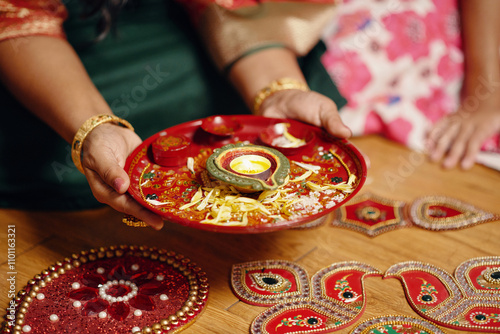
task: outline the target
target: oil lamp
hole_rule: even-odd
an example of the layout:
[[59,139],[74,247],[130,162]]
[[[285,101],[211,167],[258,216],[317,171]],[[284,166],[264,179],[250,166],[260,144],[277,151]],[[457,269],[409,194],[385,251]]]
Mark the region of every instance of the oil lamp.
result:
[[254,192],[266,190],[273,190],[283,185],[290,171],[290,164],[287,158],[283,154],[276,150],[271,148],[257,145],[246,145],[242,143],[230,144],[214,150],[214,152],[207,160],[207,170],[215,178],[232,185],[241,192]]

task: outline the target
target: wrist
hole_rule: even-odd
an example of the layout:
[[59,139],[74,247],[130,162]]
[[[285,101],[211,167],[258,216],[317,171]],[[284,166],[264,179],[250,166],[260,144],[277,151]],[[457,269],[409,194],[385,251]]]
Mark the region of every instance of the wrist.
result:
[[273,81],[259,91],[256,95],[253,101],[253,113],[258,115],[262,113],[261,112],[262,104],[266,102],[278,93],[290,90],[309,91],[307,84],[303,81],[290,78],[282,78]]
[[104,114],[100,115],[93,116],[86,120],[78,130],[73,138],[71,150],[72,154],[72,159],[75,165],[80,172],[84,173],[81,161],[82,151],[83,146],[86,139],[96,128],[105,124],[109,123],[118,125],[129,129],[133,131],[134,130],[131,124],[125,120],[120,118],[113,115]]
[[273,81],[283,78],[289,78],[306,83],[305,79],[297,62],[296,55],[288,49],[282,48],[272,48],[263,50],[245,57],[234,64],[229,73],[229,78],[244,99],[250,109],[253,109],[255,96]]

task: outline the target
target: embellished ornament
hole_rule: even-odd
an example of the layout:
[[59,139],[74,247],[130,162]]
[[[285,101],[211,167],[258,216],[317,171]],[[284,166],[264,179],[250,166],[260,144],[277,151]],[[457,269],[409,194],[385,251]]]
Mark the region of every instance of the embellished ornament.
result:
[[131,215],[127,215],[127,214],[122,218],[122,222],[128,226],[135,227],[148,227],[149,225],[143,221]]
[[249,304],[261,306],[267,306],[282,302],[291,299],[308,297],[310,292],[309,279],[306,271],[300,265],[284,260],[270,260],[266,261],[257,261],[233,265],[231,277],[231,282],[233,290],[239,299]]
[[213,154],[207,159],[206,164],[207,171],[214,177],[222,181],[232,185],[237,189],[243,192],[254,192],[266,190],[274,190],[283,185],[290,171],[290,164],[287,158],[281,153],[274,149],[262,146],[254,145],[246,145],[242,143],[236,144],[229,144],[218,149],[215,149]]
[[[57,263],[37,276],[17,295],[14,322],[4,322],[2,333],[61,333],[65,332],[80,333],[137,333],[160,333],[164,334],[178,332],[195,321],[205,306],[208,295],[208,282],[205,274],[193,263],[179,254],[153,248],[132,246],[114,246],[82,252]],[[160,275],[164,280],[157,280]]]
[[398,277],[405,288],[406,297],[413,309],[423,317],[442,326],[460,330],[484,332],[500,332],[500,284],[495,279],[500,273],[500,257],[483,257],[468,260],[457,267],[454,277],[440,268],[421,262],[403,262],[390,267],[385,274],[384,278]]
[[342,207],[336,210],[334,219],[331,225],[357,231],[372,237],[399,228],[403,228],[411,226],[411,222],[405,217],[404,210],[407,203],[400,201],[396,201],[383,198],[370,193],[366,193],[357,197]]
[[329,333],[344,328],[360,317],[363,313],[365,304],[363,282],[364,278],[369,276],[382,275],[378,270],[365,264],[352,261],[337,263],[322,269],[313,276],[309,288],[307,273],[299,265],[286,261],[274,261],[270,260],[245,263],[233,266],[232,279],[233,290],[240,299],[248,303],[261,306],[274,305],[257,316],[252,323],[250,332],[254,334],[289,333]]
[[406,316],[399,316],[389,315],[380,317],[372,318],[356,326],[349,334],[379,334],[383,333],[414,334],[445,334],[440,328],[424,320]]
[[410,218],[414,224],[425,229],[436,230],[450,230],[464,228],[492,221],[499,220],[500,216],[494,214],[477,208],[474,206],[456,199],[443,196],[426,196],[415,200],[409,208],[409,214]]

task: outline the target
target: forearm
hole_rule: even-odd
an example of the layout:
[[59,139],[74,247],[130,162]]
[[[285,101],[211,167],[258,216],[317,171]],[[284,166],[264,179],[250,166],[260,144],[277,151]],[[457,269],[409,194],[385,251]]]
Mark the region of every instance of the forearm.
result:
[[288,49],[282,48],[273,48],[263,50],[245,57],[234,64],[229,73],[229,79],[237,89],[249,107],[252,108],[254,99],[257,93],[271,82],[285,77],[295,79],[305,83],[305,80],[294,53]]
[[69,43],[63,39],[43,36],[34,36],[32,37],[25,37],[13,48],[9,40],[0,42],[0,76],[5,85],[22,104],[56,131],[67,141],[71,142],[76,132],[86,119],[97,114],[111,114],[111,110],[92,82],[77,55]]
[[473,92],[480,78],[498,82],[500,75],[500,1],[496,0],[461,0],[461,10],[465,64],[465,78],[464,87],[466,91]]

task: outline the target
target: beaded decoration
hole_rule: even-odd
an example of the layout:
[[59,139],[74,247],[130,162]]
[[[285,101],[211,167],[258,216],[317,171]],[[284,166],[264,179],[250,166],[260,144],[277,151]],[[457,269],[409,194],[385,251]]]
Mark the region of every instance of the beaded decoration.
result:
[[238,298],[245,302],[255,305],[274,305],[257,316],[252,323],[250,332],[254,334],[315,333],[329,333],[348,326],[363,314],[365,303],[363,281],[365,277],[374,276],[381,276],[381,272],[375,268],[365,264],[353,261],[337,263],[320,270],[312,277],[310,288],[305,270],[296,264],[286,261],[271,260],[244,263],[233,266],[232,279],[232,286]]
[[123,245],[84,251],[58,262],[29,281],[27,286],[21,290],[13,301],[16,309],[7,311],[7,316],[2,328],[2,333],[25,334],[65,333],[140,334],[150,333],[161,334],[179,332],[196,320],[206,305],[209,287],[206,275],[200,268],[182,255],[169,251],[153,248]]
[[356,197],[346,205],[342,206],[334,212],[335,216],[332,225],[338,227],[347,228],[362,233],[371,237],[399,228],[404,228],[412,225],[410,221],[406,218],[404,210],[406,203],[402,201],[396,201],[380,197],[370,193],[366,193]]
[[261,306],[267,306],[272,305],[292,299],[301,298],[307,298],[310,293],[309,278],[307,272],[299,264],[284,260],[270,260],[268,261],[256,261],[233,265],[231,277],[231,284],[234,292],[239,299],[249,304]]
[[375,334],[388,333],[411,334],[445,334],[440,328],[424,320],[406,316],[398,316],[389,315],[385,316],[379,317],[369,319],[358,325],[349,334]]
[[404,286],[407,299],[415,311],[423,317],[444,327],[461,330],[484,332],[500,332],[500,256],[475,258],[467,261],[459,265],[455,271],[455,277],[443,270],[432,265],[420,262],[403,262],[390,267],[385,274],[384,278],[399,278]]
[[494,214],[477,208],[474,206],[456,199],[444,196],[427,196],[416,199],[409,208],[409,214],[410,218],[414,224],[425,229],[436,230],[450,230],[464,228],[491,221],[500,220],[500,216]]

